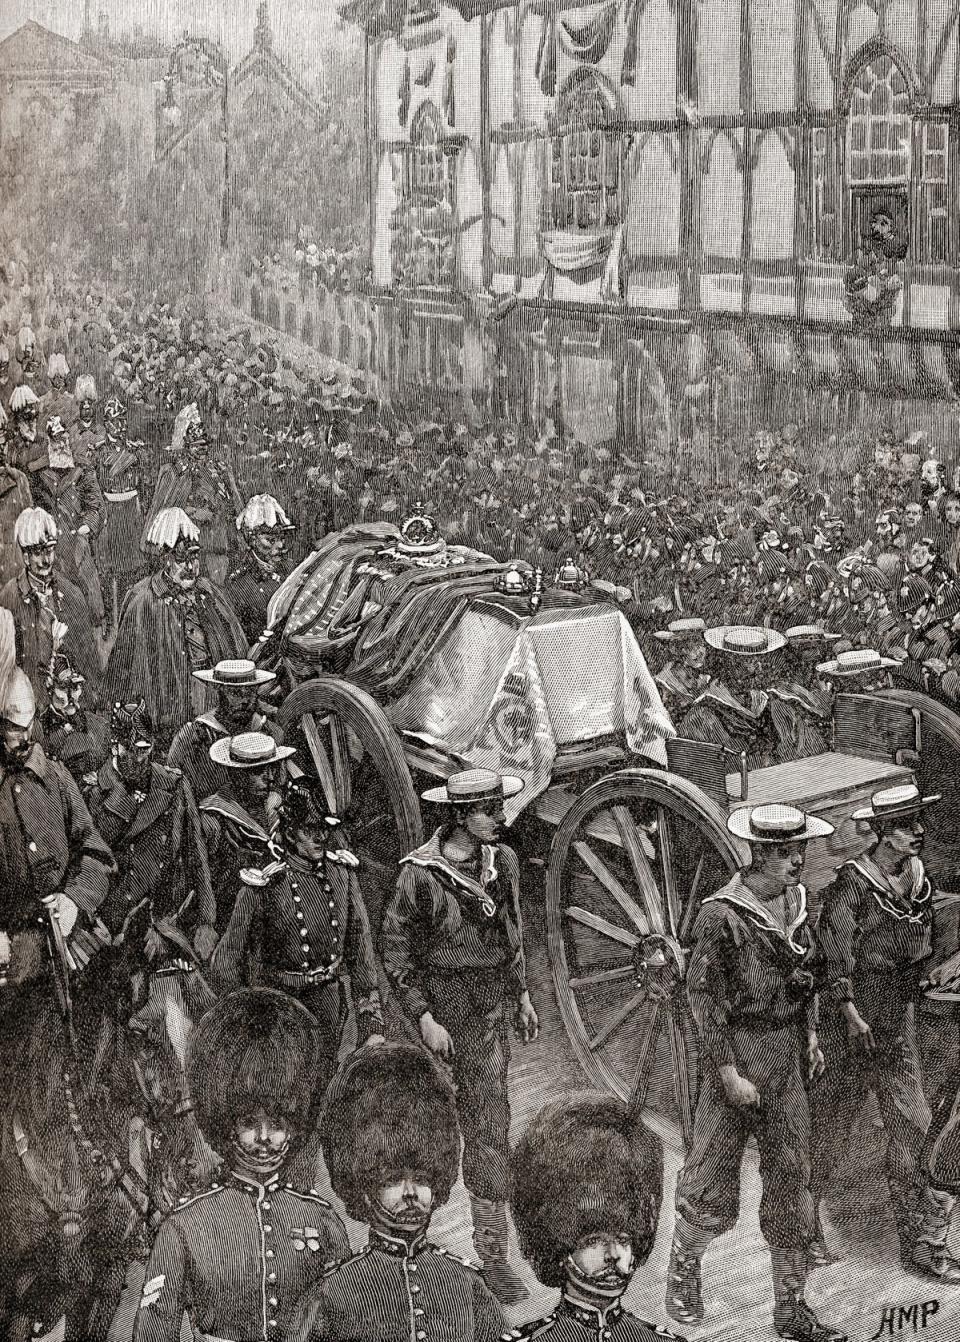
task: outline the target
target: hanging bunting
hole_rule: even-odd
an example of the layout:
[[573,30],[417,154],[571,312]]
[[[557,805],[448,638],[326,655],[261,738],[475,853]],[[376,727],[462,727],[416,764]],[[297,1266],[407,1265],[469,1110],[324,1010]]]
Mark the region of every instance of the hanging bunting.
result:
[[606,0],[601,4],[590,8],[586,17],[575,20],[571,17],[561,18],[560,23],[560,40],[564,50],[570,57],[589,64],[594,64],[602,58],[608,48],[613,31],[617,9],[617,0]]
[[535,69],[542,93],[546,96],[552,97],[556,92],[557,73],[556,62],[556,34],[557,16],[556,3],[547,2],[532,8],[532,12],[541,14],[544,19],[536,58]]
[[451,36],[448,41],[446,52],[446,64],[442,97],[442,107],[448,126],[453,127],[456,121],[455,74],[455,68],[457,48],[455,39]]

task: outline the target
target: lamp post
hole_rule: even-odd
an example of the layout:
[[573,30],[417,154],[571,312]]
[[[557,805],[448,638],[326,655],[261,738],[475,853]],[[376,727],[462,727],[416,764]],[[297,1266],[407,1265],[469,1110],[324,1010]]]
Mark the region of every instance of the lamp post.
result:
[[229,95],[230,75],[230,60],[218,45],[206,38],[185,36],[174,48],[170,55],[167,74],[163,78],[164,96],[161,114],[165,124],[172,129],[181,123],[183,112],[176,100],[175,83],[178,78],[182,78],[184,57],[189,54],[199,59],[201,80],[207,87],[219,89],[221,96],[221,108],[223,155],[223,182],[220,217],[220,249],[225,252],[229,239],[231,205],[230,200]]

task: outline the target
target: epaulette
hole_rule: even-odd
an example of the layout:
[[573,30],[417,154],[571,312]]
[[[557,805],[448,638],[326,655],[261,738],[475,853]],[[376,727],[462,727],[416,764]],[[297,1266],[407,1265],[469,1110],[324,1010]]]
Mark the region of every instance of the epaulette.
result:
[[556,1325],[556,1314],[554,1313],[545,1318],[528,1322],[515,1329],[509,1330],[501,1335],[501,1342],[531,1342],[549,1332]]
[[303,1199],[317,1203],[328,1209],[332,1209],[332,1204],[322,1197],[314,1187],[308,1190],[300,1188],[293,1184],[283,1184],[284,1190],[290,1192]]
[[220,1192],[224,1191],[225,1185],[215,1182],[205,1189],[197,1193],[179,1198],[176,1203],[169,1211],[166,1216],[172,1216],[189,1208],[207,1199]]
[[340,1259],[333,1261],[325,1266],[320,1276],[321,1280],[325,1279],[350,1263],[361,1260],[369,1254],[370,1250],[369,1245],[365,1245],[363,1248]]
[[286,870],[286,864],[281,862],[272,862],[261,868],[243,868],[238,872],[241,883],[253,888],[265,888],[273,879]]
[[471,1260],[452,1253],[444,1248],[430,1243],[425,1247],[431,1252],[439,1256],[447,1257],[456,1262],[472,1270],[477,1273],[482,1273],[482,1267]]
[[356,868],[360,866],[360,861],[358,857],[347,849],[337,849],[335,850],[327,850],[326,855],[327,859],[339,865]]

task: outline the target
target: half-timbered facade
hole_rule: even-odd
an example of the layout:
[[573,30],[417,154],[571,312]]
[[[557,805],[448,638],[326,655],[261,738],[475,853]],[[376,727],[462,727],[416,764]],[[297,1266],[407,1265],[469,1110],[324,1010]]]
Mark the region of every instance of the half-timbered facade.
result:
[[357,0],[351,12],[367,25],[372,263],[383,306],[406,312],[389,374],[397,380],[441,376],[444,343],[460,341],[467,384],[481,378],[483,345],[515,342],[528,356],[522,402],[562,399],[567,380],[593,435],[604,433],[657,371],[682,401],[685,388],[750,373],[794,377],[809,385],[851,385],[909,399],[951,398],[960,379],[958,234],[960,175],[960,7],[955,0],[609,0],[573,5],[564,0],[413,0],[391,11]]

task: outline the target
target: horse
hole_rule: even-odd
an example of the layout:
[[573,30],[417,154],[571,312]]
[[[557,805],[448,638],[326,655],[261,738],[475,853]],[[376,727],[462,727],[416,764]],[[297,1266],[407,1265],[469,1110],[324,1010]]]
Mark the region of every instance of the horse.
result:
[[[64,1342],[106,1342],[131,1261],[145,1254],[147,1235],[189,1181],[190,1156],[198,1142],[192,1112],[182,1093],[182,1067],[162,1034],[146,1042],[128,1028],[133,1003],[127,948],[115,945],[101,950],[71,983],[71,1005],[67,1013],[47,976],[17,987],[0,1017],[0,1196],[5,1222],[0,1242],[0,1336],[7,1342],[27,1342],[65,1319]],[[132,1147],[131,1136],[146,1125],[153,1141],[146,1170]]]

